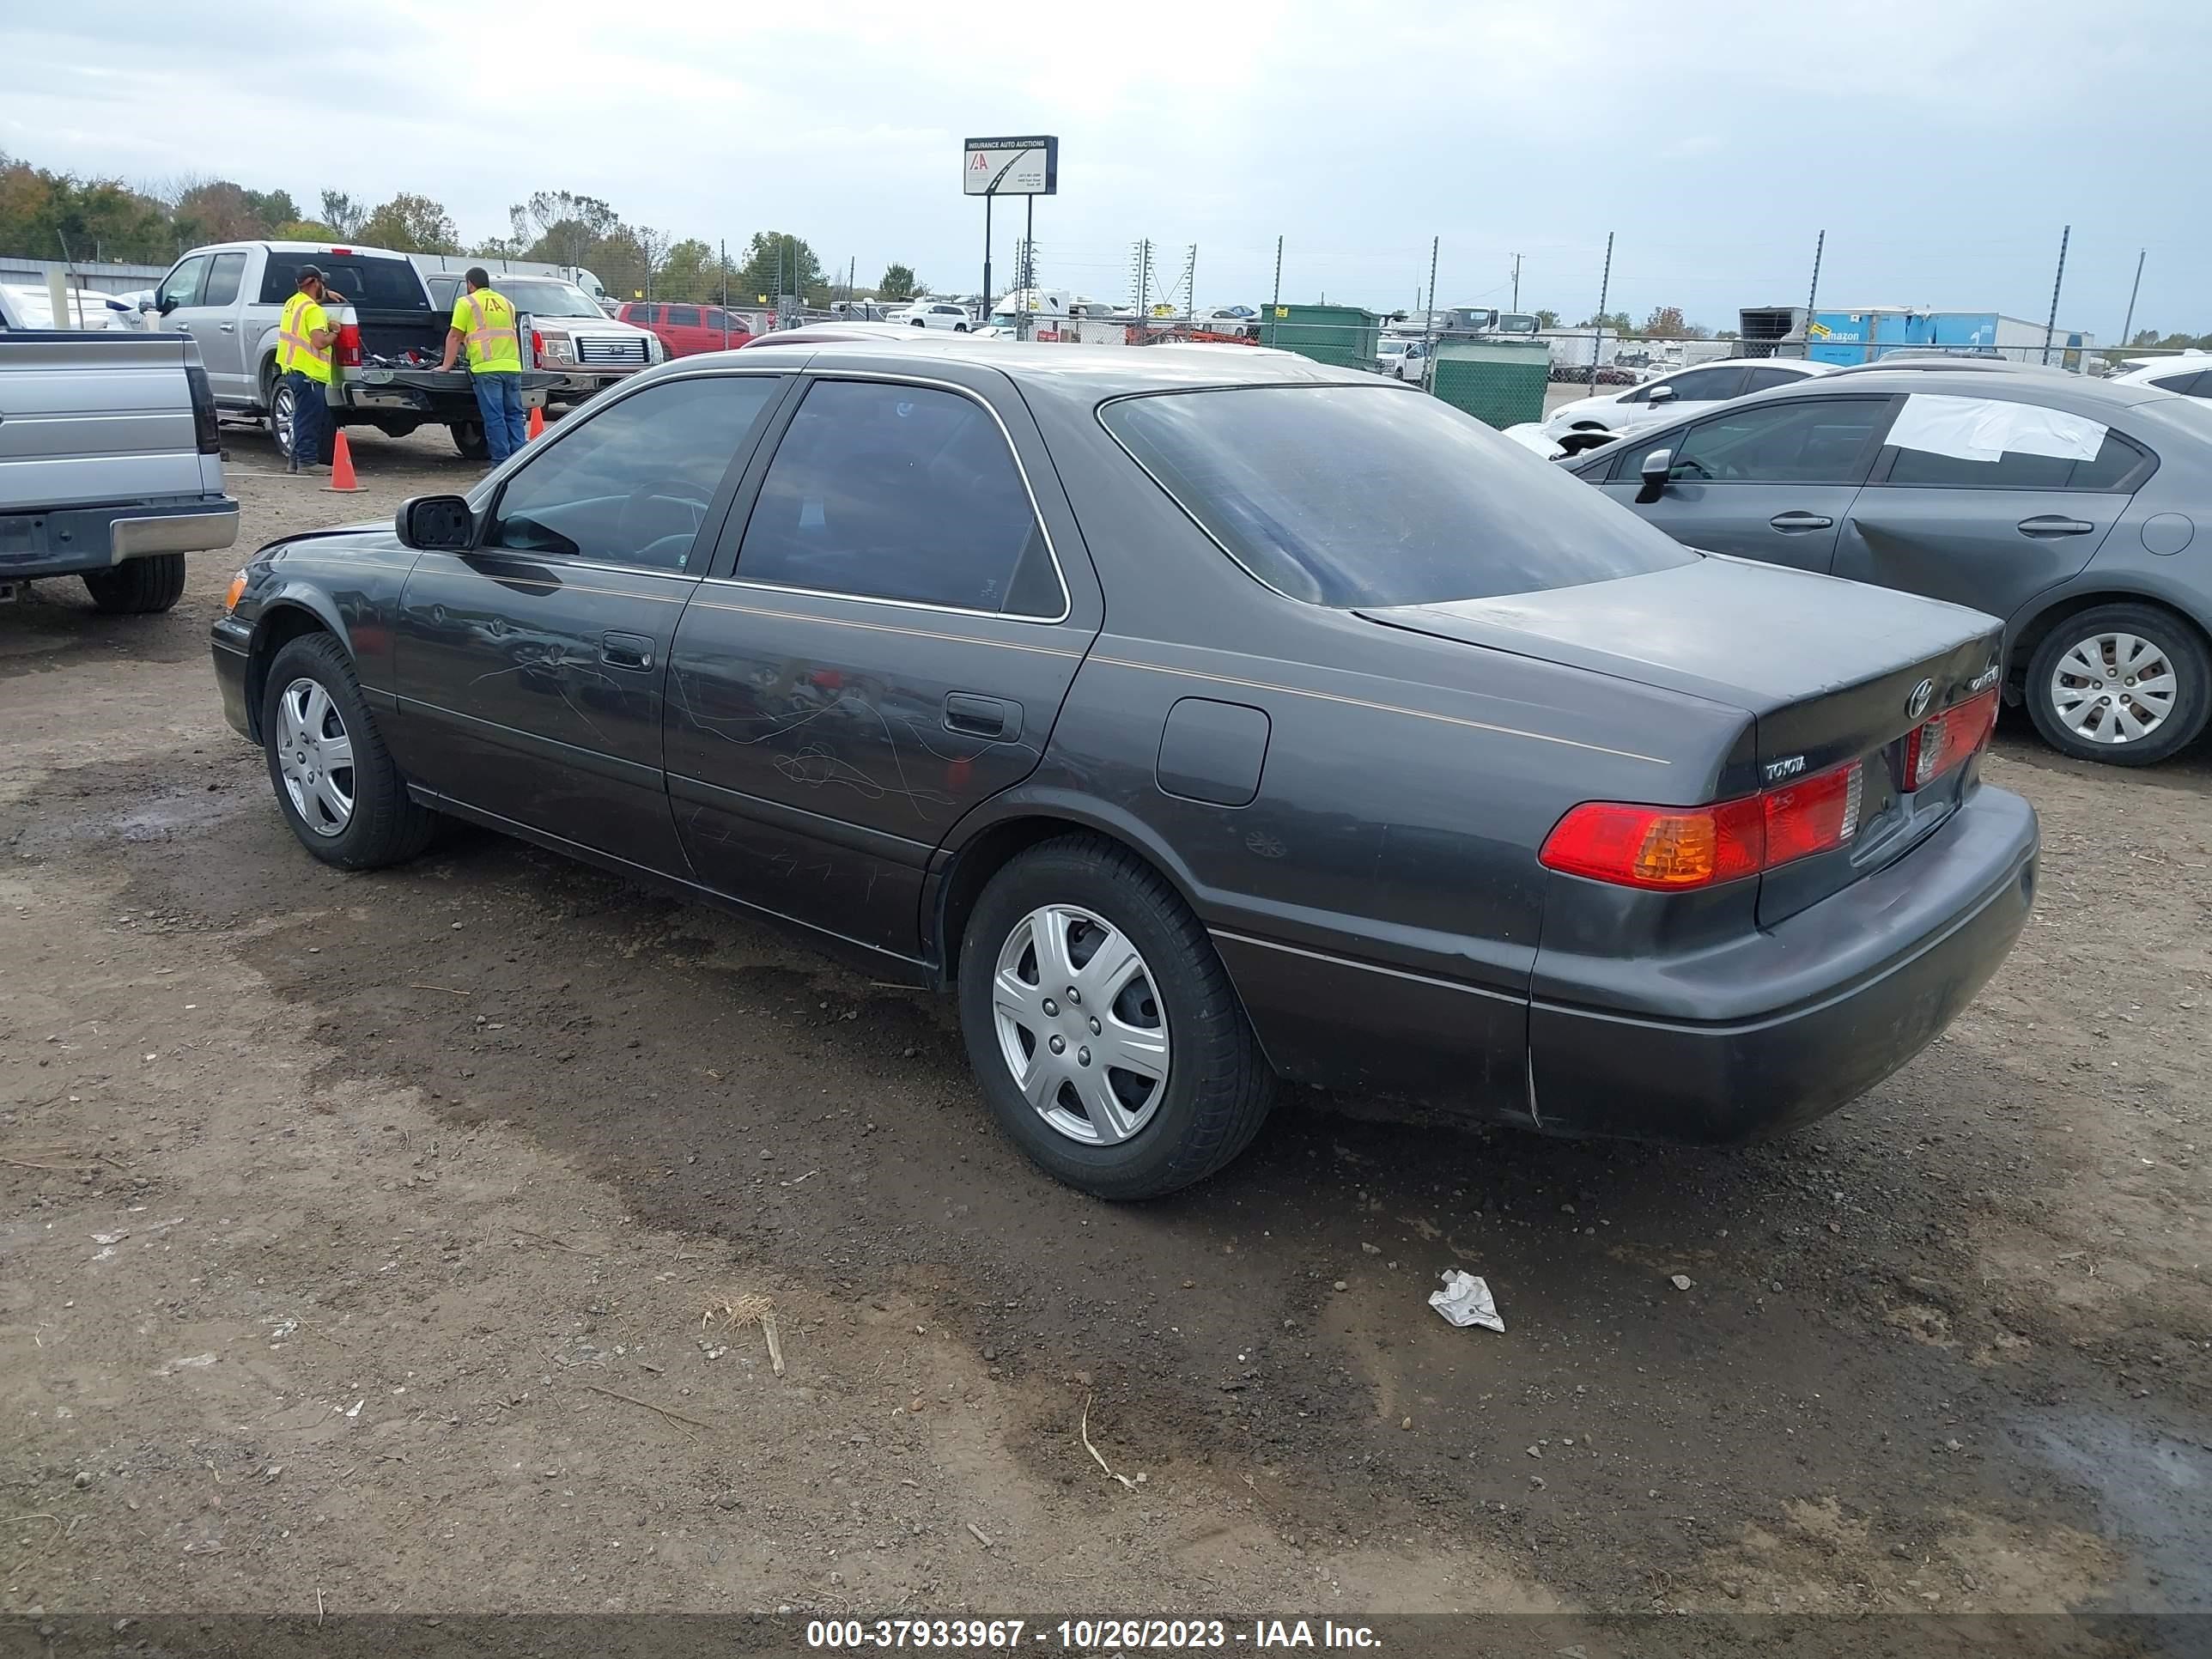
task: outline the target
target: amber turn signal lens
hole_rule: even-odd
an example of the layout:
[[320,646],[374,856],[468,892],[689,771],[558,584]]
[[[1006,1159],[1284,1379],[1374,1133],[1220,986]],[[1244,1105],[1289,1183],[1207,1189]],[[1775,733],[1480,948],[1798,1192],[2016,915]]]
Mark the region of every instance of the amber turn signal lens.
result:
[[248,583],[247,573],[242,569],[234,576],[225,593],[224,607],[226,614],[234,612]]

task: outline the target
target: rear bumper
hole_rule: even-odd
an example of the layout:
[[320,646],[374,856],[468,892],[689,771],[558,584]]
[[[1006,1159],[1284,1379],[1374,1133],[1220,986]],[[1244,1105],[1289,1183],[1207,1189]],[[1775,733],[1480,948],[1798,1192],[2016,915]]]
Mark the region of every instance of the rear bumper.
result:
[[[465,370],[364,369],[347,372],[325,392],[330,409],[342,419],[351,416],[368,422],[380,415],[410,415],[432,422],[476,421],[480,414],[471,375]],[[544,404],[561,375],[532,369],[520,373],[519,384],[526,407]]]
[[[1651,995],[1621,999],[1620,963],[1608,963],[1604,996],[1573,996],[1572,968],[1540,951],[1529,1018],[1530,1102],[1534,1126],[1555,1133],[1719,1144],[1786,1129],[1815,1120],[1865,1093],[1930,1043],[1997,969],[2027,922],[2036,881],[2039,833],[2032,807],[2011,793],[1984,787],[1926,842],[1892,866],[1710,962],[1686,982],[1678,963],[1650,970]],[[1714,1016],[1695,1020],[1620,1011],[1622,1000],[1655,1006],[1680,1000],[1686,981]]]
[[132,557],[217,550],[233,545],[238,534],[239,507],[226,496],[179,502],[72,507],[37,514],[0,515],[0,579],[22,579],[81,574],[107,569]]

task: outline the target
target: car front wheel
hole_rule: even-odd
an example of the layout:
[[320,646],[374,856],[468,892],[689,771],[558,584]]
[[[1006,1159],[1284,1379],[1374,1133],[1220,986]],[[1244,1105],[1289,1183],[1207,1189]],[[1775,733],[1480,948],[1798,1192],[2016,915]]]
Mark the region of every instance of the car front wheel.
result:
[[2069,618],[2050,631],[2033,654],[2026,677],[2026,699],[2038,731],[2052,746],[2074,757],[2125,765],[2150,765],[2164,760],[2191,743],[2203,729],[2212,706],[2212,663],[2199,636],[2172,614],[2152,605],[2121,604],[2100,606]]
[[363,697],[350,659],[332,635],[317,633],[295,638],[278,650],[269,669],[262,717],[264,752],[276,799],[295,835],[313,855],[338,867],[358,870],[382,867],[412,857],[427,847],[435,829],[435,815],[412,800]]
[[1209,1176],[1240,1153],[1259,1131],[1273,1098],[1274,1080],[1204,928],[1160,874],[1118,844],[1080,834],[1043,843],[1015,858],[984,890],[964,932],[959,981],[962,1027],[971,1061],[994,1116],[1029,1156],[1056,1178],[1100,1198],[1132,1200],[1166,1194]]

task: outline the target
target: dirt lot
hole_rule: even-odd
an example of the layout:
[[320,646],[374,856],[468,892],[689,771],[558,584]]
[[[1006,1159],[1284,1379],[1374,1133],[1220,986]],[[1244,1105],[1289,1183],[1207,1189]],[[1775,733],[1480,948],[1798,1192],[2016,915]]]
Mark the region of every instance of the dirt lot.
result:
[[[101,618],[63,582],[0,615],[0,1609],[690,1610],[2212,1609],[2212,755],[2142,776],[2062,763],[2009,720],[1989,775],[2037,803],[2047,840],[2040,912],[2008,967],[1943,1041],[1867,1101],[1785,1142],[1698,1155],[1394,1125],[1352,1101],[1296,1102],[1223,1177],[1169,1202],[1111,1209],[1051,1185],[987,1125],[943,1006],[846,975],[763,930],[637,890],[495,836],[457,831],[404,871],[347,878],[306,857],[274,811],[260,760],[222,724],[204,640],[235,558],[211,556],[169,617]],[[466,476],[434,433],[354,446],[368,495],[343,498],[280,475],[258,435],[228,439],[246,546],[305,526],[370,516]],[[1451,1330],[1424,1303],[1449,1266],[1487,1275],[1508,1333]],[[772,1297],[786,1374],[772,1374],[761,1329],[708,1316],[744,1293]]]

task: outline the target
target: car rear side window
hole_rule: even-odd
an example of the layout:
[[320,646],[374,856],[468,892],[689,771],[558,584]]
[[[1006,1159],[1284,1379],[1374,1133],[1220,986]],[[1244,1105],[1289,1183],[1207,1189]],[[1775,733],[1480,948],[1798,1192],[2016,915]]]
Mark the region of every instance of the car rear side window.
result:
[[1863,479],[1875,451],[1871,440],[1886,423],[1890,400],[1881,398],[1853,398],[1829,397],[1777,404],[1752,404],[1715,416],[1659,444],[1645,444],[1621,478],[1638,477],[1646,454],[1672,446],[1671,479],[1704,483],[1856,483]]
[[1045,618],[1063,615],[1066,599],[1024,481],[999,422],[983,404],[965,395],[905,384],[824,380],[811,388],[778,447],[740,544],[735,574],[742,580],[830,593]]
[[1100,412],[1103,425],[1200,526],[1257,580],[1294,599],[1334,607],[1420,604],[1555,589],[1674,568],[1698,556],[1565,471],[1435,398],[1388,385],[1237,387],[1134,397],[1108,403]]
[[347,303],[366,310],[422,312],[431,308],[424,283],[412,264],[402,258],[309,251],[272,251],[267,255],[259,298],[260,303],[283,305],[297,289],[297,271],[310,264],[323,271],[328,288]]
[[1806,377],[1797,370],[1781,368],[1754,368],[1746,372],[1744,395],[1790,385]]
[[678,574],[692,568],[695,537],[730,465],[785,382],[775,376],[724,375],[652,385],[562,428],[502,488],[484,545],[521,552],[558,554]]
[[198,303],[211,307],[228,306],[237,300],[246,259],[244,252],[219,253],[213,257],[202,296]]
[[1916,449],[1897,448],[1885,482],[1887,485],[2011,490],[2038,489],[2108,492],[2133,488],[2138,471],[2148,459],[2147,452],[2107,428],[2096,456],[2086,460],[2008,450],[1993,461],[1973,460]]

